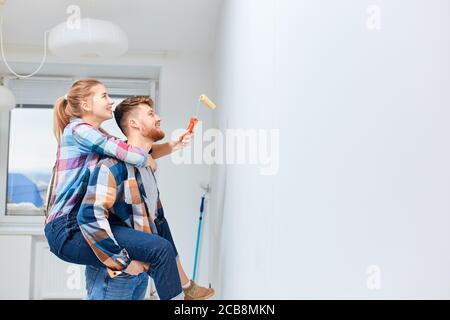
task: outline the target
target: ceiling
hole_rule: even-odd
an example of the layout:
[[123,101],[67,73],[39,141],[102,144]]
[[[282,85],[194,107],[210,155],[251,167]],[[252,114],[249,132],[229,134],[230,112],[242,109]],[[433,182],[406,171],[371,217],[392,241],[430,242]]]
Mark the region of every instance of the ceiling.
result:
[[129,37],[129,52],[150,53],[165,51],[200,52],[209,52],[213,50],[216,26],[221,0],[76,0],[6,0],[3,10],[3,35],[6,47],[30,48],[43,47],[43,36],[45,31],[66,20],[71,15],[65,12],[70,5],[78,5],[81,10],[81,17],[88,17],[112,21],[122,27]]

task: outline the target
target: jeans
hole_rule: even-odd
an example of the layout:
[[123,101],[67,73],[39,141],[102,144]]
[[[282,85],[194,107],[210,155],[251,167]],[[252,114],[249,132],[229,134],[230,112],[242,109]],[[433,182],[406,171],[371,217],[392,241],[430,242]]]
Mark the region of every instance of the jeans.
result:
[[144,299],[148,284],[148,274],[144,272],[136,276],[130,275],[124,273],[114,278],[110,278],[105,267],[100,268],[93,266],[86,266],[85,276],[86,274],[86,289],[87,293],[86,300],[142,300]]
[[[111,279],[107,273],[106,268],[100,268],[93,266],[86,266],[85,274],[86,278],[86,282],[87,300],[141,300],[145,298],[145,294],[148,286],[148,273],[142,273],[137,276],[122,274],[112,279]],[[176,255],[178,255],[167,220],[163,217],[160,217],[154,220],[158,231],[158,235],[168,240],[173,245]]]
[[[111,229],[114,236],[119,245],[127,250],[131,259],[149,263],[150,267],[148,275],[153,278],[159,296],[161,300],[170,299],[179,295],[182,291],[181,285],[176,262],[177,253],[167,222],[164,217],[159,217],[155,220],[158,230],[162,231],[160,235],[146,233],[122,226],[116,225],[111,225]],[[84,265],[91,265],[98,268],[105,268],[105,265],[99,260],[82,235],[80,229],[66,228],[71,225],[66,216],[61,216],[48,223],[45,227],[45,234],[49,244],[51,252],[66,262]],[[170,239],[163,238],[164,235]]]

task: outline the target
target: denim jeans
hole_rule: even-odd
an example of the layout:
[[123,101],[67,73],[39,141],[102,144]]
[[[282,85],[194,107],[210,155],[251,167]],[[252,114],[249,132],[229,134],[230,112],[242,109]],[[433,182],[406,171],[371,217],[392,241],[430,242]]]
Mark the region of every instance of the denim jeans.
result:
[[148,284],[148,274],[144,272],[136,276],[130,275],[124,273],[114,278],[110,278],[105,267],[86,266],[85,274],[86,276],[86,289],[87,293],[86,300],[142,300],[144,299]]
[[[170,234],[170,230],[164,217],[159,217],[155,223],[161,230],[165,230],[165,233],[170,235],[170,240],[163,238],[164,232],[159,235],[146,233],[122,226],[116,225],[111,225],[111,229],[114,236],[119,245],[127,250],[131,259],[149,263],[151,267],[147,273],[154,281],[159,296],[161,300],[170,299],[179,295],[182,291],[181,285],[176,262],[177,252]],[[80,229],[66,228],[72,225],[65,216],[61,216],[48,223],[45,228],[45,234],[49,244],[51,252],[66,262],[84,265],[91,265],[98,268],[105,268],[105,265],[99,260],[82,235]]]
[[[138,276],[134,276],[126,274],[122,274],[114,278],[110,278],[105,268],[101,268],[93,266],[86,266],[85,274],[86,282],[87,300],[141,300],[145,298],[145,294],[148,286],[148,273],[142,273]],[[167,220],[163,217],[159,216],[155,221],[155,224],[158,231],[158,235],[168,240],[172,244],[178,258],[177,250],[175,246]]]

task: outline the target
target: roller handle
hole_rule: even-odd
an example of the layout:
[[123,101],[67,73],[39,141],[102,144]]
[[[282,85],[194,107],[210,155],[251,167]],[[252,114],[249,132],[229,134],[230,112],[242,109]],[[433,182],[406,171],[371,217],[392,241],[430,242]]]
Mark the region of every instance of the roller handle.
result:
[[198,120],[198,119],[194,117],[190,119],[190,122],[188,127],[187,130],[190,133],[192,133],[195,125],[197,124]]
[[197,124],[198,120],[197,118],[193,117],[190,120],[190,122],[187,129],[188,132],[187,132],[181,136],[180,135],[179,142],[181,142],[186,134],[192,134],[193,132],[194,126]]

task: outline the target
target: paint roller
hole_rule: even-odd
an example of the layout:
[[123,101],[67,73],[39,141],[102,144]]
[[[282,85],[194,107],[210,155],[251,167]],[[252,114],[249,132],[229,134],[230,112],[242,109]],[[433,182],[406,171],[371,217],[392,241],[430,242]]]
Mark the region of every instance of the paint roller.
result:
[[205,94],[201,94],[198,100],[196,112],[196,116],[195,117],[191,117],[189,125],[187,129],[188,132],[191,133],[193,132],[194,127],[198,122],[198,117],[199,107],[200,103],[202,103],[208,108],[212,110],[213,110],[217,107],[216,106]]

